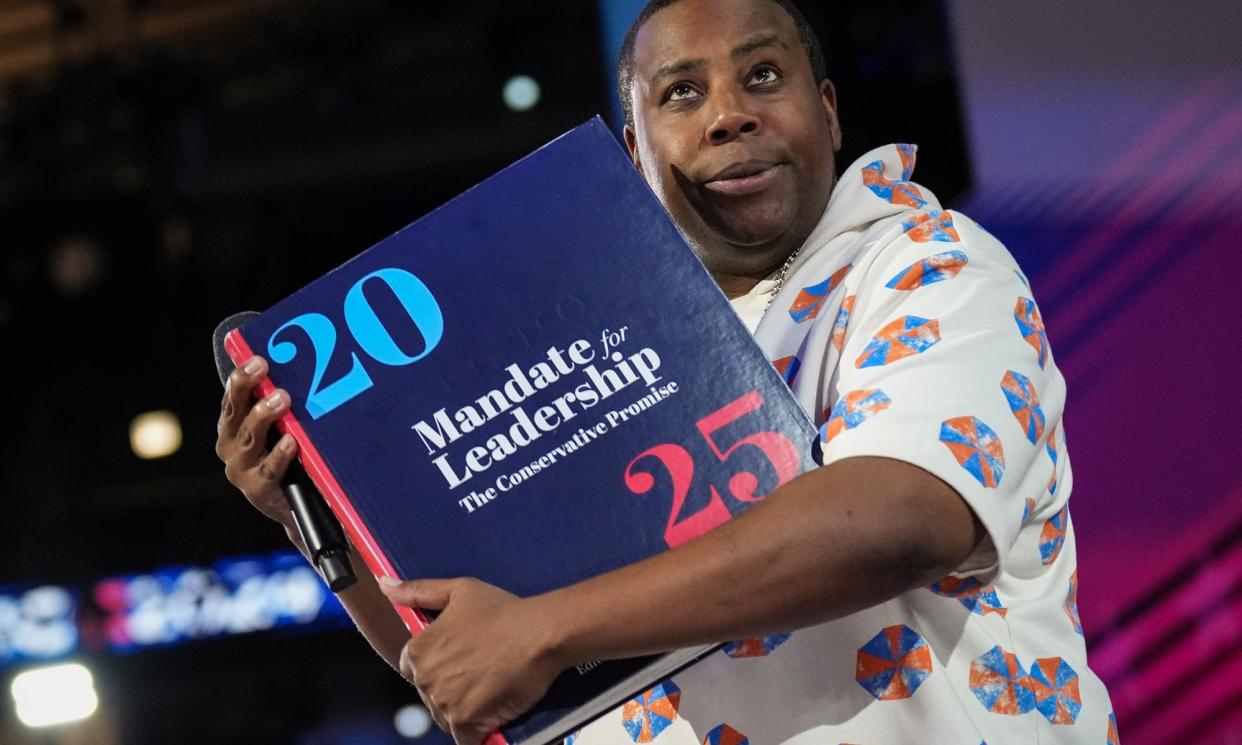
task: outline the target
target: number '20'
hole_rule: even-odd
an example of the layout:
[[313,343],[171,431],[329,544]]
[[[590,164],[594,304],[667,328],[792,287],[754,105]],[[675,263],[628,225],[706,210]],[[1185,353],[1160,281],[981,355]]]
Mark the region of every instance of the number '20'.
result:
[[[443,335],[443,314],[432,293],[418,277],[402,269],[389,267],[377,270],[359,279],[347,293],[344,302],[344,316],[347,328],[359,347],[376,362],[390,366],[408,365],[425,357],[436,347]],[[326,316],[318,313],[306,313],[293,318],[275,330],[268,341],[268,353],[272,360],[285,365],[297,356],[298,348],[293,342],[276,340],[287,329],[298,326],[310,339],[314,361],[312,379],[305,406],[312,419],[318,419],[372,387],[374,383],[356,353],[351,352],[352,367],[345,375],[332,382],[324,382],[324,375],[336,347],[337,333],[335,326]],[[412,357],[401,350],[370,304],[363,291],[364,284],[374,279],[387,285],[425,341],[424,349]]]

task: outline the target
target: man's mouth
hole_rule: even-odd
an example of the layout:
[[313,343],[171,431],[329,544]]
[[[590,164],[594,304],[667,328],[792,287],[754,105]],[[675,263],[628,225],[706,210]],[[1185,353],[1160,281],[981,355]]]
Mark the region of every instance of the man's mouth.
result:
[[741,196],[759,192],[767,188],[776,177],[778,164],[764,161],[748,161],[728,166],[702,184],[708,190],[727,196]]

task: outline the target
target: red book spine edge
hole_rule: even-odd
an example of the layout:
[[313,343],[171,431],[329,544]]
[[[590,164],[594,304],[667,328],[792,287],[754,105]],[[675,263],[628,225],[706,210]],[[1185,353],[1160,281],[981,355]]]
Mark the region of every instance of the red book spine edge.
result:
[[[398,577],[395,570],[355,510],[349,497],[334,476],[300,423],[289,410],[277,422],[277,428],[283,433],[292,435],[298,443],[300,459],[307,472],[324,497],[325,501],[341,523],[350,541],[362,556],[368,568],[376,576]],[[237,328],[226,335],[224,345],[234,364],[240,366],[254,356],[250,347]],[[398,605],[393,606],[411,634],[416,634],[431,623],[419,609]],[[485,737],[481,745],[509,745],[504,736],[497,730]],[[259,384],[260,397],[266,397],[276,389],[270,378],[265,377]]]
[[[374,576],[398,577],[395,570],[355,510],[350,499],[328,467],[297,418],[289,410],[278,420],[276,426],[283,433],[292,435],[298,443],[300,460],[314,483],[323,495],[326,502],[341,523],[344,530]],[[250,346],[236,328],[225,336],[225,349],[235,364],[239,366],[254,356]],[[393,605],[407,627],[415,635],[430,623],[419,610],[397,605]],[[259,397],[263,398],[272,393],[276,386],[266,377],[259,383]]]

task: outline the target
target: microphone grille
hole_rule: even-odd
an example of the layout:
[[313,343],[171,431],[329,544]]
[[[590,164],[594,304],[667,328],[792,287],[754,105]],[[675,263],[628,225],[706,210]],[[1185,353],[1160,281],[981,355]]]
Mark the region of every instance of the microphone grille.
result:
[[261,314],[255,311],[244,311],[230,316],[219,323],[213,333],[213,350],[217,372],[222,385],[226,384],[229,375],[235,367],[225,348],[224,341],[227,334]]

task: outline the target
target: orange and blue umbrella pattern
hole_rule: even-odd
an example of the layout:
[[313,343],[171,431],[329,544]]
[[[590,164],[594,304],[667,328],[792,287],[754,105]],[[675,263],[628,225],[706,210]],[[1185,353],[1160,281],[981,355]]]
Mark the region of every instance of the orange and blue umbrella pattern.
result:
[[762,657],[768,655],[790,638],[791,633],[780,633],[761,637],[753,637],[736,640],[723,645],[722,650],[729,657],[735,659]]
[[967,254],[959,250],[952,250],[930,256],[910,265],[891,278],[885,287],[903,291],[911,291],[921,287],[954,278],[968,262]]
[[969,686],[973,694],[989,712],[1007,715],[1021,715],[1033,710],[1035,702],[1033,693],[1026,684],[1027,674],[1014,654],[1005,650],[999,646],[995,647],[972,661],[969,672]]
[[944,597],[959,598],[979,593],[984,589],[985,585],[975,577],[960,577],[946,576],[945,578],[929,586],[928,589],[936,594]]
[[862,169],[863,182],[875,195],[893,204],[918,208],[924,207],[927,203],[918,187],[914,184],[901,180],[893,181],[885,176],[885,164],[881,161],[875,161]]
[[1042,563],[1046,565],[1053,563],[1058,556],[1064,544],[1068,519],[1068,504],[1045,522],[1040,534],[1039,547]]
[[842,350],[849,323],[856,299],[857,295],[849,295],[844,299],[836,317],[831,337],[831,342],[834,348],[839,351]]
[[1077,570],[1075,570],[1071,576],[1069,583],[1069,589],[1063,607],[1066,614],[1069,618],[1076,633],[1083,636],[1083,631],[1078,611],[1078,585]]
[[856,681],[877,700],[909,699],[932,673],[932,662],[930,648],[924,638],[907,625],[894,625],[884,629],[858,650],[856,665]]
[[882,327],[868,344],[857,359],[855,364],[858,369],[889,364],[899,360],[925,352],[941,340],[939,320],[907,315],[896,319]]
[[972,415],[945,420],[941,425],[940,441],[944,443],[961,466],[986,488],[996,488],[1004,475],[1005,459],[1001,442],[996,433],[982,421]]
[[748,738],[728,725],[722,723],[708,732],[703,741],[703,745],[749,745]]
[[792,386],[794,380],[799,370],[801,363],[799,358],[795,355],[790,355],[773,361],[772,364],[786,384]]
[[1045,327],[1036,304],[1032,299],[1019,297],[1015,308],[1014,317],[1023,339],[1036,351],[1038,360],[1041,368],[1045,367],[1049,352],[1049,344]]
[[1058,459],[1056,436],[1055,432],[1050,434],[1046,447],[1046,450],[1052,462],[1052,473],[1047,488],[1050,493],[1055,496],[1057,487],[1057,477],[1056,470]]
[[1028,377],[1009,369],[1001,380],[1001,387],[1011,410],[1028,440],[1034,445],[1042,437],[1046,422],[1046,417],[1040,405],[1034,386]]
[[821,282],[804,287],[799,292],[789,309],[789,314],[795,323],[801,323],[816,318],[828,297],[841,283],[853,266],[848,264],[835,271]]
[[1072,667],[1060,657],[1038,658],[1032,667],[1026,684],[1032,691],[1035,701],[1035,707],[1051,724],[1058,725],[1074,724],[1082,708],[1082,703],[1079,688],[1079,677]]
[[828,443],[843,431],[857,427],[865,421],[891,405],[891,399],[880,389],[851,391],[839,399],[833,407],[827,420],[820,430],[821,442]]
[[999,599],[994,585],[984,585],[977,579],[973,577],[959,578],[950,576],[930,585],[928,589],[939,595],[956,599],[973,614],[982,616],[992,612],[1003,616],[1008,612]]
[[916,157],[917,149],[914,144],[896,144],[896,146],[902,165],[902,180],[908,180],[912,177],[916,162]]
[[960,242],[960,237],[954,225],[951,214],[947,211],[932,210],[925,212],[916,212],[903,220],[902,225],[904,233],[913,241],[922,243],[927,242]]
[[677,719],[681,695],[681,690],[671,681],[664,681],[625,703],[622,709],[623,726],[635,743],[649,743]]
[[898,152],[902,162],[902,172],[899,180],[890,180],[887,176],[885,163],[879,159],[862,168],[862,176],[864,185],[877,196],[893,204],[919,208],[924,207],[927,203],[918,187],[908,181],[913,173],[915,158],[913,145],[898,145]]

